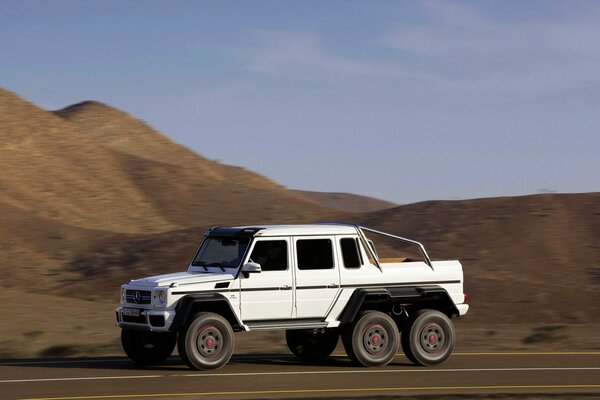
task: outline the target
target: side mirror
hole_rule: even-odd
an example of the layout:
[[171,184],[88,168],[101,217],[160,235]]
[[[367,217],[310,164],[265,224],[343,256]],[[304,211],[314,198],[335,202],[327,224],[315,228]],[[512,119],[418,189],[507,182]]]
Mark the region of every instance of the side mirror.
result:
[[243,265],[241,270],[244,275],[247,276],[247,274],[254,273],[258,273],[262,272],[262,269],[260,264],[253,262],[249,262]]

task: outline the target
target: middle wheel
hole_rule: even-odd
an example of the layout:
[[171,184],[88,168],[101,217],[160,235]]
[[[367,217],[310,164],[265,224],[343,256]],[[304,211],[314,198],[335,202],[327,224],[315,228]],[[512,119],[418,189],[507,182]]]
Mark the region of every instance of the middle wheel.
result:
[[320,330],[286,330],[286,340],[289,350],[298,357],[304,360],[313,361],[319,361],[324,359],[331,355],[337,345],[339,334],[337,329],[324,329]]
[[361,365],[369,367],[374,366],[382,366],[386,365],[393,360],[398,350],[400,342],[400,335],[396,324],[390,316],[384,313],[377,311],[364,311],[358,317],[355,323],[346,327],[343,333],[343,343],[347,353],[351,360]]

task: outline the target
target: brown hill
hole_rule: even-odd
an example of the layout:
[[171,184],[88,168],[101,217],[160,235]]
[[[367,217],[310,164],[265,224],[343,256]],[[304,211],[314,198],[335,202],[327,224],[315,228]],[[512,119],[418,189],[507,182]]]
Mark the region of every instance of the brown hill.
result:
[[[483,349],[508,336],[510,329],[540,329],[524,339],[538,340],[561,330],[563,325],[575,326],[575,334],[561,341],[560,347],[589,347],[589,332],[597,328],[600,309],[600,193],[564,195],[550,194],[532,196],[452,201],[430,201],[359,214],[354,211],[384,203],[345,195],[322,197],[290,191],[266,178],[243,169],[212,162],[167,139],[142,122],[121,111],[99,103],[86,102],[52,113],[43,110],[0,88],[0,273],[3,299],[12,310],[24,306],[27,313],[20,328],[7,319],[0,321],[0,331],[7,333],[0,341],[0,355],[28,354],[32,335],[37,335],[35,353],[69,335],[92,344],[101,340],[92,334],[108,324],[103,334],[111,337],[110,307],[117,301],[119,284],[129,278],[184,269],[206,227],[218,224],[254,224],[284,222],[308,222],[325,219],[355,222],[421,240],[435,260],[457,258],[463,262],[472,311],[460,324],[480,340]],[[54,302],[47,307],[73,310],[87,320],[79,326],[76,318],[53,313],[50,319],[40,301]],[[107,313],[106,319],[84,317],[89,311]],[[512,348],[524,343],[517,335]],[[349,209],[353,212],[340,214],[334,210]],[[101,321],[87,329],[92,319]]]
[[169,230],[180,227],[245,220],[293,220],[298,217],[320,215],[322,208],[310,201],[261,176],[237,167],[228,166],[210,161],[170,141],[143,123],[123,112],[95,102],[85,102],[51,114],[9,92],[0,89],[0,157],[2,161],[0,202],[41,217],[80,227],[119,232],[152,232]]
[[142,121],[125,112],[96,101],[84,101],[53,112],[58,116],[62,117],[81,129],[84,133],[94,138],[106,146],[123,153],[162,164],[168,164],[180,166],[193,171],[197,174],[196,179],[203,181],[211,180],[248,186],[257,185],[259,189],[274,190],[289,197],[302,200],[302,196],[293,195],[280,185],[264,177],[241,168],[223,164],[209,160],[167,138]]
[[[33,281],[36,285],[50,289],[79,276],[79,272],[69,273],[64,269],[71,261],[107,238],[131,238],[130,234],[150,234],[196,226],[239,223],[289,221],[317,217],[323,214],[322,207],[261,176],[239,168],[210,161],[176,144],[126,113],[96,102],[85,102],[53,113],[45,111],[7,91],[0,89],[0,253],[2,260],[0,271],[9,278],[1,281],[5,287],[21,282],[27,286],[32,271],[40,274]],[[108,247],[102,253],[112,254]],[[22,268],[25,261],[30,268]]]
[[296,190],[296,192],[321,205],[337,211],[351,213],[363,213],[381,210],[396,207],[397,204],[371,197],[346,193],[330,192],[320,192]]
[[160,211],[162,216],[178,227],[188,227],[203,224],[209,225],[257,221],[293,221],[306,216],[314,217],[322,214],[324,208],[300,195],[288,190],[264,177],[241,168],[221,164],[207,159],[171,141],[141,121],[124,112],[97,102],[86,101],[55,112],[85,133],[112,150],[121,168],[150,203]]
[[74,226],[123,232],[136,232],[164,230],[175,228],[145,197],[138,187],[132,183],[127,173],[118,167],[119,161],[114,152],[81,133],[77,127],[23,100],[11,93],[0,89],[0,202],[32,215],[66,223]]
[[[335,221],[343,219],[422,240],[433,259],[461,259],[465,271],[466,291],[470,296],[471,309],[467,317],[457,321],[458,349],[489,351],[524,349],[530,351],[598,349],[597,337],[589,334],[599,328],[600,298],[600,192],[568,195],[549,194],[530,196],[452,201],[432,201],[408,205],[362,215],[334,216]],[[49,257],[63,258],[62,266],[52,269],[45,279],[48,283],[43,293],[52,292],[63,296],[44,296],[50,308],[60,305],[83,315],[91,314],[82,325],[69,313],[52,320],[36,304],[43,296],[30,296],[16,283],[12,289],[2,291],[5,301],[16,301],[31,318],[17,317],[29,325],[7,324],[0,326],[9,335],[0,344],[0,354],[16,355],[53,354],[58,350],[70,352],[64,354],[115,354],[120,352],[116,331],[111,325],[111,307],[117,303],[119,283],[134,277],[183,270],[202,235],[204,227],[144,235],[120,234],[102,234],[90,239],[94,232],[78,231],[49,222],[34,239],[46,244],[38,251]],[[270,335],[267,341],[260,339],[253,351],[281,351],[285,346],[277,336]],[[77,251],[59,255],[53,245],[64,240]],[[27,268],[22,274],[32,284],[44,270]],[[33,332],[42,332],[33,345],[28,346]],[[82,326],[69,331],[65,326]],[[74,238],[82,238],[86,246]],[[70,297],[82,299],[66,301]]]
[[499,322],[517,323],[532,322],[585,324],[591,321],[600,322],[597,317],[600,313],[600,193],[552,194],[453,201],[430,201],[408,205],[349,218],[359,223],[414,238],[423,242],[433,259],[460,259],[463,263],[466,279],[466,291],[471,295],[472,311],[469,320],[479,324]]
[[215,179],[223,179],[219,173],[217,164],[195,154],[172,141],[163,135],[157,132],[144,122],[127,113],[102,103],[94,101],[84,101],[53,112],[56,115],[62,117],[77,127],[88,136],[108,147],[133,156],[165,164],[180,165],[192,165],[203,170],[203,177]]
[[[529,196],[453,201],[432,201],[413,204],[361,215],[352,214],[334,217],[414,238],[423,242],[433,259],[460,259],[464,265],[467,293],[471,296],[472,312],[466,320],[477,325],[501,323],[510,324],[521,323],[551,324],[596,322],[600,307],[600,193],[566,195],[550,194]],[[79,271],[87,276],[85,281],[71,283],[76,286],[93,284],[107,289],[121,281],[142,275],[181,270],[186,264],[202,234],[203,228],[133,237],[109,237],[69,264],[70,274]],[[115,266],[127,265],[126,270]]]

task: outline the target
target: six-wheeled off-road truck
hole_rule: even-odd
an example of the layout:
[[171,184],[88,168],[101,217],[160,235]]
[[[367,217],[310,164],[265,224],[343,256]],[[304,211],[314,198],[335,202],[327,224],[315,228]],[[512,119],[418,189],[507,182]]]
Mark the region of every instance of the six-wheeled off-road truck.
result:
[[[451,355],[455,341],[455,333],[451,318],[466,314],[468,309],[463,290],[463,271],[459,261],[431,261],[422,244],[405,238],[350,224],[314,224],[310,225],[281,225],[250,227],[216,227],[208,230],[187,271],[132,280],[121,287],[121,306],[116,309],[116,325],[122,328],[121,336],[124,352],[139,364],[153,364],[166,360],[177,346],[180,357],[192,369],[213,369],[226,365],[234,350],[234,331],[284,330],[289,349],[301,359],[319,361],[331,355],[340,337],[351,361],[364,366],[381,366],[391,362],[400,347],[414,364],[431,365],[441,363]],[[376,244],[370,239],[373,235],[415,247],[420,258],[380,258]]]

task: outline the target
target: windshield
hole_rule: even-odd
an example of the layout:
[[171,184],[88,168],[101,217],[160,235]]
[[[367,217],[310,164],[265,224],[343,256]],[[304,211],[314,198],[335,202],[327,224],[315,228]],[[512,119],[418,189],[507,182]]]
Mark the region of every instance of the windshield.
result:
[[207,237],[204,241],[192,263],[192,266],[207,267],[233,268],[237,268],[241,262],[249,243],[249,238],[213,237]]

